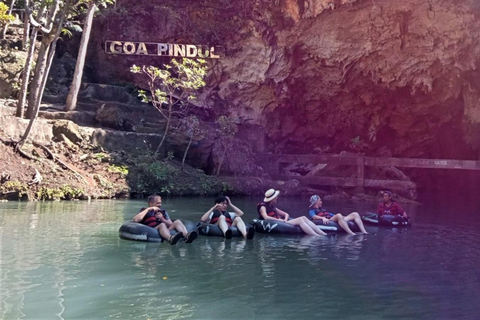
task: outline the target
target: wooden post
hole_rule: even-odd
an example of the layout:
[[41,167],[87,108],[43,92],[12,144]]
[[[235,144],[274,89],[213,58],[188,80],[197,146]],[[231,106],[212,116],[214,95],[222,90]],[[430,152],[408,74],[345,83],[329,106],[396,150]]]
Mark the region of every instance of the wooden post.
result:
[[365,188],[365,174],[364,161],[364,157],[362,156],[357,158],[357,184],[355,192],[358,193],[364,193],[365,191],[364,186]]

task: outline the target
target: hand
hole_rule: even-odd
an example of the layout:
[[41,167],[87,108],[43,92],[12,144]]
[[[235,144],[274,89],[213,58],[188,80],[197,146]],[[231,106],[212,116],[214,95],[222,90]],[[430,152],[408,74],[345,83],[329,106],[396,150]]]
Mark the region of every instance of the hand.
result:
[[227,204],[230,205],[232,205],[232,203],[229,197],[227,196],[225,196],[226,200],[227,200]]
[[326,218],[322,218],[323,222],[324,225],[325,223],[325,225],[330,223],[330,220]]
[[153,206],[154,207],[150,207],[149,206],[148,211],[152,211],[153,210],[155,212],[159,212],[160,208],[159,207]]

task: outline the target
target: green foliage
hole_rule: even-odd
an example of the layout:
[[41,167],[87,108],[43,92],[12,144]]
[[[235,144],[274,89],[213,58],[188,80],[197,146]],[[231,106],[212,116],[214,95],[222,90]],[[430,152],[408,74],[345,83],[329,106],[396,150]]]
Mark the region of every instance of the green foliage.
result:
[[85,193],[84,189],[72,187],[68,185],[63,185],[62,187],[52,188],[42,186],[36,193],[37,200],[67,200],[71,199],[78,198]]
[[98,160],[103,162],[105,159],[109,159],[109,156],[105,153],[95,153],[94,155],[93,153],[93,158],[97,159]]
[[180,165],[173,161],[159,161],[151,156],[141,156],[131,161],[135,163],[135,166],[130,167],[129,174],[127,177],[132,192],[142,193],[146,195],[156,193],[167,195],[173,194],[178,195],[214,195],[220,193],[224,186],[215,178],[207,175],[201,170],[190,169],[186,171],[182,171]]
[[[195,98],[193,91],[200,89],[206,85],[204,79],[207,73],[206,61],[201,59],[196,60],[184,58],[180,62],[173,58],[170,64],[164,64],[163,69],[153,66],[139,66],[133,65],[130,70],[133,73],[146,75],[148,79],[149,91],[149,96],[145,90],[139,90],[139,95],[143,102],[150,102],[167,118],[166,114],[163,111],[162,104],[168,104],[172,106]],[[181,92],[180,98],[175,99],[171,96],[177,91]]]
[[205,133],[200,123],[198,118],[194,115],[191,115],[180,119],[180,129],[185,132],[186,136],[190,138],[202,139]]
[[351,139],[350,140],[349,148],[355,152],[364,152],[367,145],[361,138],[362,137],[358,136]]
[[9,7],[7,5],[2,2],[0,2],[0,26],[4,26],[9,23],[13,22],[15,19],[13,15],[9,15],[7,12],[9,11]]
[[170,150],[167,154],[166,160],[168,161],[169,160],[173,160],[174,158],[174,153],[171,151]]
[[109,190],[113,190],[114,188],[113,184],[109,181],[100,175],[99,174],[95,174],[94,173],[93,178],[98,184],[98,185],[104,189]]
[[185,114],[187,105],[189,100],[195,99],[195,92],[206,85],[205,78],[207,74],[207,70],[206,61],[201,59],[196,60],[184,58],[180,61],[175,60],[177,59],[172,59],[170,64],[164,64],[162,69],[154,66],[139,66],[133,65],[130,70],[132,73],[141,74],[147,77],[147,81],[149,92],[143,90],[139,90],[139,97],[146,103],[152,103],[153,105],[167,121],[164,133],[161,141],[155,152],[158,152],[164,141],[168,132],[172,115],[176,114],[181,115]]
[[19,196],[21,197],[28,192],[28,185],[19,181],[15,180],[11,180],[7,181],[1,185],[0,186],[0,193],[16,192],[18,191],[19,192]]
[[107,171],[110,172],[114,173],[118,173],[123,177],[127,176],[129,172],[128,167],[124,165],[116,165],[112,164],[108,166]]

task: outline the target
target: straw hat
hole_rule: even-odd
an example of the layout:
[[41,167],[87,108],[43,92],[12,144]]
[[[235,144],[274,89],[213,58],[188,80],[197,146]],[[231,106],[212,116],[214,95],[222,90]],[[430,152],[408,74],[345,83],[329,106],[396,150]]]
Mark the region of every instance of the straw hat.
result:
[[265,194],[264,202],[269,202],[276,198],[280,194],[280,190],[270,189],[266,191]]

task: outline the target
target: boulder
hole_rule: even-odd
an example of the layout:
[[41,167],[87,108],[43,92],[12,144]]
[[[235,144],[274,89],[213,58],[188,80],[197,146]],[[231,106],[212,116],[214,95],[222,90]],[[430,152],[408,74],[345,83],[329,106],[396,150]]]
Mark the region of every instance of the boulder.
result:
[[58,140],[62,140],[61,134],[62,135],[63,135],[67,138],[74,143],[78,144],[79,143],[84,139],[79,130],[79,126],[71,121],[65,120],[59,120],[54,122],[52,130],[53,132],[54,137]]
[[130,114],[124,111],[119,107],[114,104],[108,103],[103,103],[97,110],[95,114],[95,119],[99,122],[101,126],[123,131],[136,132],[136,127],[134,117]]

